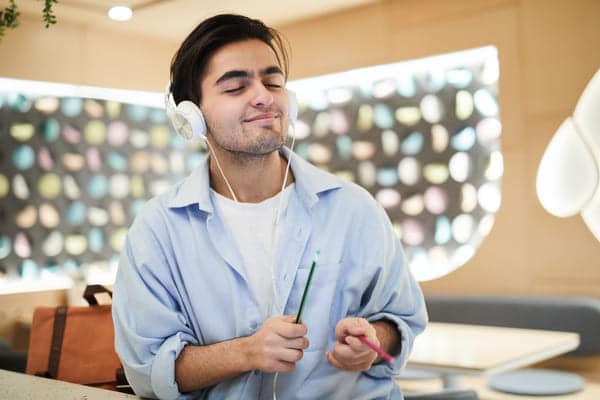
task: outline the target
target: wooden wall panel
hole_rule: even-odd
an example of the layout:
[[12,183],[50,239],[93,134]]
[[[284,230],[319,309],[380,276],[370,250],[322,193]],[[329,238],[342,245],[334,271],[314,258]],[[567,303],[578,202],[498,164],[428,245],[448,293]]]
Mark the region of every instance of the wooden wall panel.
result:
[[7,29],[3,40],[0,44],[0,77],[35,80],[125,89],[163,91],[169,78],[169,68],[171,59],[179,44],[116,32],[101,31],[67,21],[60,21],[46,30],[38,16],[32,17],[22,15],[21,25],[15,30]]

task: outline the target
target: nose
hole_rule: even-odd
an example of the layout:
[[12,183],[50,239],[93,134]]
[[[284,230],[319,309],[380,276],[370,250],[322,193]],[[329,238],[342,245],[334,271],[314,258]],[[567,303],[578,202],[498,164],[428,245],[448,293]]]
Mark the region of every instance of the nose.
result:
[[256,82],[252,94],[252,98],[251,103],[253,107],[260,108],[268,108],[273,104],[274,100],[273,94],[271,92],[262,82]]

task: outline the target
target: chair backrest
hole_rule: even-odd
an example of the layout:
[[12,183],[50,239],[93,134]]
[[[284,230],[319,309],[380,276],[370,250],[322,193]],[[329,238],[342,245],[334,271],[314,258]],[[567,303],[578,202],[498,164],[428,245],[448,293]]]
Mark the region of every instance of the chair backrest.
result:
[[13,371],[16,372],[25,372],[25,368],[27,359],[27,354],[24,352],[15,351],[7,342],[0,338],[0,369]]
[[430,320],[438,322],[475,324],[521,328],[539,329],[576,332],[580,334],[580,346],[570,354],[577,355],[591,355],[600,353],[600,299],[575,297],[535,297],[513,296],[478,296],[444,295],[427,295],[426,300]]
[[479,398],[476,392],[472,390],[445,389],[440,391],[423,393],[422,392],[416,393],[404,393],[404,399],[407,400],[478,400]]

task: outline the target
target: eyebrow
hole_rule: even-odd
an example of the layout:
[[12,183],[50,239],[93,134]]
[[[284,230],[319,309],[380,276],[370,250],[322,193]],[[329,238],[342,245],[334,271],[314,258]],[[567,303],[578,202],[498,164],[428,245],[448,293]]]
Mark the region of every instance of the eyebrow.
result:
[[[215,83],[217,85],[225,81],[232,79],[237,79],[241,78],[245,79],[253,76],[254,75],[245,70],[232,70],[225,73],[220,77],[219,77]],[[259,71],[259,76],[264,77],[262,76],[277,74],[284,75],[282,71],[279,67],[275,66],[271,66]]]

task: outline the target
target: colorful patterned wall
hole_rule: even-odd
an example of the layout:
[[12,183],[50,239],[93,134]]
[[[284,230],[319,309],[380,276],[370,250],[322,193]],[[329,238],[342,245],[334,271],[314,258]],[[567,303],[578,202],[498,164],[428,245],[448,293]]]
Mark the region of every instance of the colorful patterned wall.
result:
[[487,47],[427,59],[370,68],[294,82],[289,86],[298,93],[301,108],[295,134],[297,141],[295,152],[315,164],[363,186],[384,206],[403,242],[412,271],[419,281],[438,278],[465,264],[475,253],[482,240],[492,230],[494,215],[501,205],[501,179],[503,172],[503,159],[500,149],[501,126],[497,98],[499,70],[496,48]]
[[78,279],[95,272],[113,272],[128,226],[144,201],[161,192],[186,175],[195,167],[201,154],[170,131],[163,109],[114,101],[75,97],[38,96],[14,92],[0,94],[0,225],[0,281],[47,279],[64,275]]
[[[498,63],[496,50],[489,47],[427,59],[351,71],[288,83],[298,95],[301,110],[293,134],[297,139],[294,152],[318,166],[364,186],[383,205],[403,243],[413,273],[420,281],[440,277],[467,263],[492,227],[501,202],[502,155],[500,149],[501,126],[497,101]],[[203,154],[199,147],[188,145],[171,130],[162,107],[105,100],[87,95],[36,94],[0,87],[0,288],[20,282],[61,277],[88,279],[99,271],[113,277],[126,230],[144,201],[162,191],[191,172]],[[154,100],[163,96],[154,92]]]

